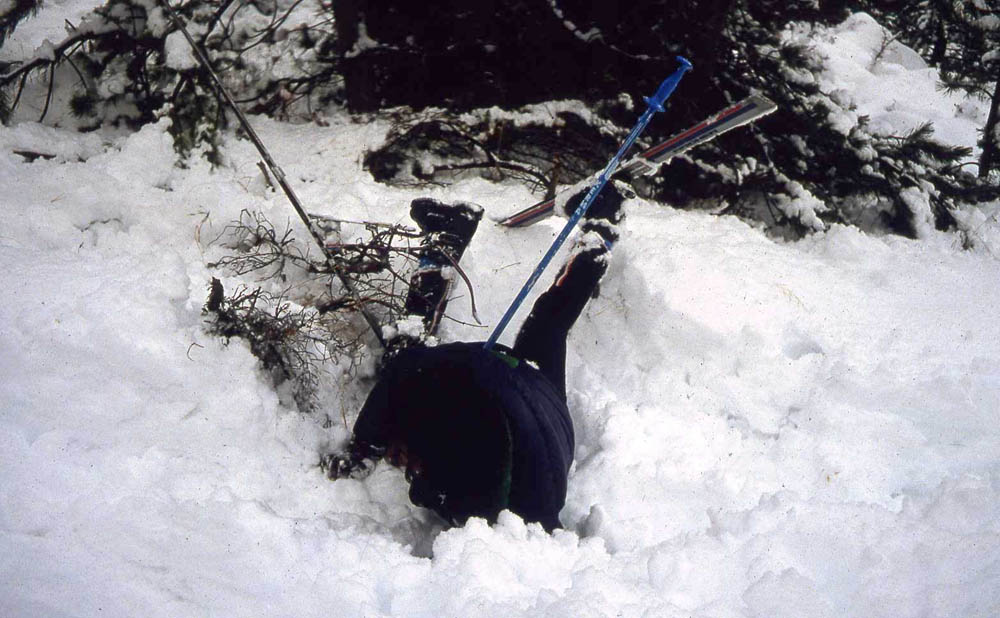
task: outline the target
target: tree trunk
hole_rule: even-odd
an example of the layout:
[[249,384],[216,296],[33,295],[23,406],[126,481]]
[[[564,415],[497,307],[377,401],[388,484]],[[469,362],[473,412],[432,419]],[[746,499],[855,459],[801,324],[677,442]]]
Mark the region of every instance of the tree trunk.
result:
[[365,18],[367,10],[367,0],[333,0],[337,37],[338,52],[343,59],[341,70],[344,76],[347,100],[354,111],[373,111],[379,108],[379,100],[376,94],[376,88],[368,58],[360,57],[361,32],[367,33]]
[[944,18],[940,17],[935,20],[934,26],[935,32],[934,44],[932,48],[928,63],[932,66],[939,67],[944,60],[947,42]]
[[954,16],[951,13],[949,3],[945,0],[937,0],[930,6],[930,12],[932,16],[934,35],[934,41],[928,62],[931,66],[938,67],[944,62],[948,43],[947,23],[954,20]]
[[979,178],[986,178],[991,170],[997,165],[998,139],[997,131],[998,119],[998,107],[1000,107],[1000,77],[998,77],[991,100],[990,110],[988,116],[983,132],[983,148],[979,163]]

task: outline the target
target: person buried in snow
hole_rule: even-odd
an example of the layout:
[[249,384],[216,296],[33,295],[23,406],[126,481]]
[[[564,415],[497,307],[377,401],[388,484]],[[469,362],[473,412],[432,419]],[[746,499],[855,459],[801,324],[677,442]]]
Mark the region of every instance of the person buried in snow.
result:
[[[470,517],[483,517],[492,523],[505,508],[550,531],[561,526],[559,514],[566,500],[568,474],[574,453],[574,433],[566,395],[566,348],[569,331],[596,290],[607,268],[611,244],[617,240],[623,194],[610,182],[591,206],[582,226],[583,232],[549,289],[539,296],[520,329],[512,348],[499,345],[487,350],[482,342],[459,342],[428,346],[420,338],[400,335],[390,340],[376,383],[357,417],[346,452],[324,455],[320,465],[331,479],[365,477],[381,458],[405,471],[411,502],[434,511],[452,525],[461,525]],[[467,203],[451,205],[420,198],[411,204],[411,216],[423,230],[420,266],[412,278],[406,312],[420,316],[426,332],[433,333],[443,313],[449,285],[440,269],[458,262],[478,226],[483,210]],[[574,212],[585,192],[580,192],[568,200],[566,212]]]

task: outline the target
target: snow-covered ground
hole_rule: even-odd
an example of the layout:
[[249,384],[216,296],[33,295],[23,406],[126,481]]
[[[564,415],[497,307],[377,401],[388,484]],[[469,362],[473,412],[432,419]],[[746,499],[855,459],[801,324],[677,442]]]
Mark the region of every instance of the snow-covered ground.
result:
[[[492,528],[480,520],[442,533],[432,517],[408,503],[403,476],[385,465],[366,481],[327,481],[317,468],[318,452],[347,438],[343,421],[331,427],[282,403],[244,343],[226,345],[204,332],[202,310],[219,232],[245,208],[262,210],[275,222],[293,217],[282,196],[265,191],[250,144],[228,141],[229,166],[212,172],[203,162],[179,169],[163,122],[127,137],[75,133],[24,123],[0,129],[0,186],[4,225],[0,233],[0,345],[0,616],[632,617],[1000,616],[1000,236],[994,207],[966,213],[975,243],[971,251],[952,233],[914,241],[838,227],[796,243],[777,243],[743,222],[632,200],[611,272],[572,335],[569,386],[579,448],[563,519],[568,529],[549,535],[508,515]],[[379,142],[386,127],[335,116],[328,127],[253,121],[311,210],[351,218],[406,223],[408,201],[418,195],[480,203],[495,218],[533,201],[523,188],[472,181],[420,193],[376,185],[359,167],[362,149]],[[817,43],[836,58],[829,78],[878,122],[898,128],[914,118],[934,117],[946,141],[972,145],[980,111],[973,105],[960,110],[933,88],[933,73],[902,51],[871,64],[875,25],[856,18]],[[524,230],[505,230],[484,221],[464,261],[483,320],[494,324],[558,228],[552,221]],[[329,418],[351,420],[371,383],[355,379],[324,395]],[[446,322],[445,339],[485,338],[487,330]],[[57,158],[26,163],[17,149],[51,152]],[[455,318],[471,323],[468,305],[463,299],[451,304]]]

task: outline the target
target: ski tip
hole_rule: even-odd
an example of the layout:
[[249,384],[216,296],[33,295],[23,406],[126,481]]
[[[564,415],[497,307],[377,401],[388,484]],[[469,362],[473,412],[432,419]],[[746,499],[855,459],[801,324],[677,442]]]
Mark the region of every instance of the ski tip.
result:
[[749,97],[748,98],[760,106],[760,115],[766,115],[778,110],[778,105],[773,101],[762,94],[756,93]]
[[499,224],[506,227],[527,227],[554,214],[555,199],[551,199],[540,202],[500,220]]
[[693,64],[686,58],[682,56],[678,55],[676,59],[681,65],[681,66],[684,71],[688,71],[693,69]]

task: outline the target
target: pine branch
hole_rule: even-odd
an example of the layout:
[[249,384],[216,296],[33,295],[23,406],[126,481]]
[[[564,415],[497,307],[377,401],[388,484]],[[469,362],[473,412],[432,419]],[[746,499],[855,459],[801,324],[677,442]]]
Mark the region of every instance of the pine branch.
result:
[[2,46],[7,38],[13,33],[19,23],[27,17],[36,13],[42,7],[42,0],[14,0],[13,5],[4,13],[0,14],[0,46]]
[[79,44],[97,40],[106,34],[105,32],[88,32],[78,32],[68,37],[53,48],[51,54],[39,55],[28,61],[17,66],[17,68],[0,76],[0,87],[5,87],[17,80],[21,80],[34,70],[41,68],[48,68],[58,64],[68,49]]

